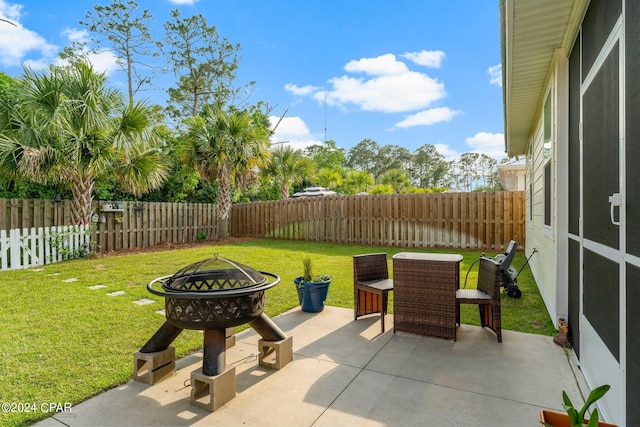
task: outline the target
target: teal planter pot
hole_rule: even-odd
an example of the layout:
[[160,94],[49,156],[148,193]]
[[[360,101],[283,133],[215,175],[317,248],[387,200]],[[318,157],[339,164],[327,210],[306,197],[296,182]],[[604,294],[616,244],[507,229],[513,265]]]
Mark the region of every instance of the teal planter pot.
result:
[[328,280],[320,282],[303,282],[303,276],[294,279],[294,283],[296,287],[301,308],[303,312],[314,313],[321,312],[324,308],[326,298],[331,280]]

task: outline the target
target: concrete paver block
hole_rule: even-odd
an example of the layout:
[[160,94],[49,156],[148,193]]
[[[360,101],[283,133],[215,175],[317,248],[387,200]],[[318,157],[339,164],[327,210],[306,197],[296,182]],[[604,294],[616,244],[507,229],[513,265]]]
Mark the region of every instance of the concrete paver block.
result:
[[258,343],[259,351],[259,364],[260,366],[279,370],[293,360],[293,337],[289,336],[288,338],[278,341],[268,341],[261,338]]
[[152,385],[157,383],[173,375],[175,368],[175,361],[176,359],[174,347],[168,347],[166,350],[150,353],[135,352],[134,357],[134,380]]
[[236,342],[235,327],[230,327],[225,329],[225,341],[226,349],[228,349],[234,346],[235,346]]
[[235,397],[236,393],[236,367],[231,367],[218,375],[212,376],[204,375],[201,368],[192,372],[190,377],[191,381],[191,404],[213,412],[223,406]]

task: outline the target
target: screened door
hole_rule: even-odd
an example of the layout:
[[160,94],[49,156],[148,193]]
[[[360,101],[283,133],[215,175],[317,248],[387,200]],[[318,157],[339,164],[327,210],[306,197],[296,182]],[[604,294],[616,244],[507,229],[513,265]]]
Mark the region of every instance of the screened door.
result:
[[[579,327],[574,342],[583,372],[592,387],[608,383],[613,387],[601,404],[609,417],[622,417],[625,412],[624,344],[624,321],[625,255],[624,128],[625,124],[624,99],[624,41],[621,1],[593,0],[590,5],[569,61],[570,84],[569,171],[569,269],[570,319],[579,319]],[[617,418],[616,423],[625,419]]]

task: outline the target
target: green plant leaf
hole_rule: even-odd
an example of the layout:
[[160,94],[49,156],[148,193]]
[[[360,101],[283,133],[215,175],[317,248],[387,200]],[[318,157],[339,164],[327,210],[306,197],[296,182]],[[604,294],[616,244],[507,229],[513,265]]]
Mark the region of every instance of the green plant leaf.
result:
[[583,419],[579,417],[578,411],[575,409],[570,399],[564,390],[562,394],[563,400],[563,407],[568,415],[569,421],[571,426],[581,425]]
[[596,408],[591,415],[591,416],[587,425],[587,427],[597,427],[599,424],[599,416],[597,408]]
[[579,413],[581,423],[584,419],[584,416],[589,407],[595,402],[601,398],[607,393],[611,386],[606,384],[598,387],[591,391],[584,405],[581,409]]

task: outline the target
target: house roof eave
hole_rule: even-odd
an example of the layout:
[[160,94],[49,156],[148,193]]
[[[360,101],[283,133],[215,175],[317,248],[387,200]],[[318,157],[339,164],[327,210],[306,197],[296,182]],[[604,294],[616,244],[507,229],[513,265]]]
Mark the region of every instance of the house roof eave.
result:
[[526,154],[527,145],[542,98],[555,50],[562,47],[568,48],[575,37],[576,29],[580,21],[575,17],[583,15],[589,0],[556,1],[550,0],[500,0],[500,19],[504,117],[505,137],[505,149],[509,157]]

